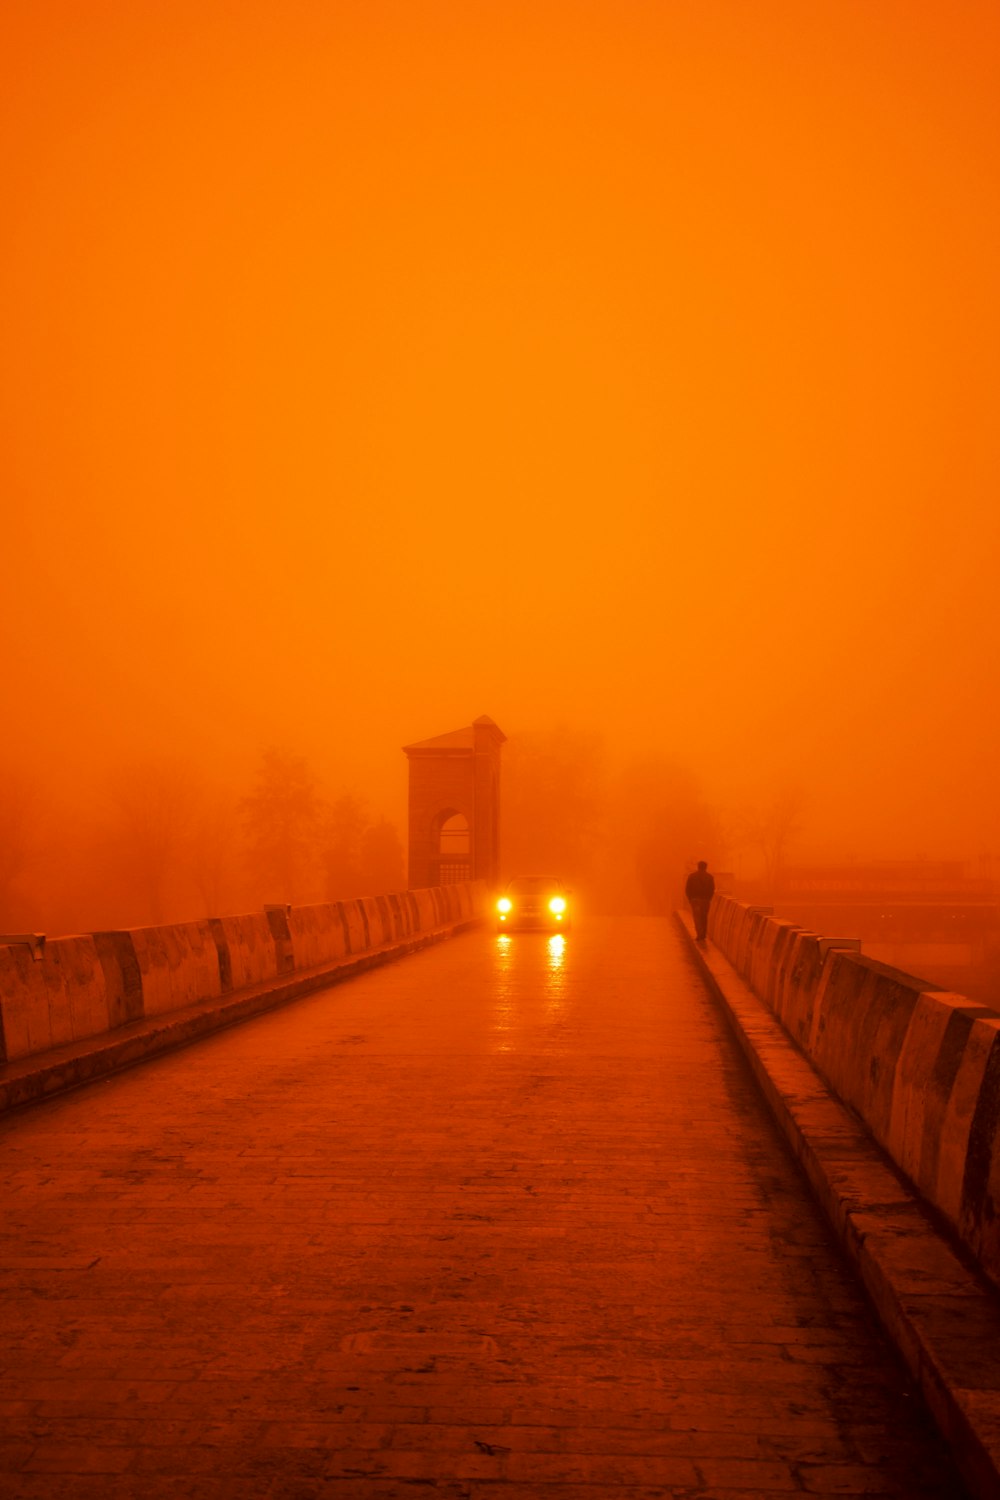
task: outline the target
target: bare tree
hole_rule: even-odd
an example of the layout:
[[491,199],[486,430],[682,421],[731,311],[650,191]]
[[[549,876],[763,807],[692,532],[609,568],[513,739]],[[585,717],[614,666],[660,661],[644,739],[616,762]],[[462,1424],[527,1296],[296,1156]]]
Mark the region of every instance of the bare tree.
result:
[[682,897],[684,878],[699,857],[715,863],[722,850],[723,842],[716,816],[705,800],[697,778],[690,768],[666,754],[655,752],[632,761],[624,770],[615,789],[612,822],[615,838],[631,862],[641,904],[649,913],[664,914],[674,909]]
[[272,748],[264,752],[253,791],[241,803],[247,837],[251,870],[262,899],[293,901],[311,899],[315,890],[319,842],[326,809],[314,774],[304,757],[287,750]]
[[154,925],[165,921],[167,886],[185,862],[194,819],[202,800],[202,789],[191,767],[178,760],[162,757],[133,762],[117,770],[110,793],[115,811],[111,833],[112,848],[121,871],[140,896],[145,919]]
[[364,802],[352,793],[346,793],[336,798],[330,806],[323,821],[321,858],[323,867],[326,899],[331,901],[350,898],[362,894],[362,846],[369,820],[368,810]]
[[549,731],[512,736],[505,752],[504,785],[501,812],[503,823],[501,842],[504,865],[508,873],[550,872],[576,879],[587,874],[599,848],[606,797],[606,775],[602,746],[599,736],[563,727]]
[[404,886],[404,851],[397,828],[387,819],[382,817],[368,827],[363,834],[361,846],[361,877],[363,893],[376,895],[399,890]]
[[734,818],[733,844],[754,849],[761,856],[764,888],[767,896],[773,896],[777,890],[787,863],[788,851],[801,831],[804,800],[800,788],[790,785],[782,785],[764,803]]
[[323,823],[322,857],[327,900],[337,900],[364,894],[381,894],[402,888],[404,881],[402,844],[396,827],[383,816],[373,820],[368,805],[354,794],[348,793],[340,796],[330,805]]
[[236,851],[240,842],[239,822],[236,805],[229,795],[216,791],[206,797],[195,817],[190,838],[191,873],[203,914],[210,916],[222,914],[231,896],[235,873]]

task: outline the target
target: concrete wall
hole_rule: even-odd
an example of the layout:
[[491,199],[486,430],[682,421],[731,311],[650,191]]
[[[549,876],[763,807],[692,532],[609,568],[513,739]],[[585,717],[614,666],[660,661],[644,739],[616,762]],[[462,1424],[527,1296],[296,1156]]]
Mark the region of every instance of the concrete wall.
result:
[[15,1058],[41,1052],[105,1032],[111,1027],[107,978],[102,965],[94,935],[62,938],[46,944],[44,960],[35,962],[28,944],[0,947],[0,996],[6,1057]]
[[727,897],[717,897],[710,912],[709,935],[748,985],[774,1013],[837,1095],[860,1115],[874,1136],[928,1202],[944,1215],[987,1274],[1000,1284],[1000,1013],[960,995],[939,991],[913,976],[851,950],[847,941],[823,937]]
[[484,881],[311,906],[270,907],[263,913],[56,939],[45,943],[37,960],[28,943],[0,944],[0,1064],[14,1062],[113,1031],[129,1023],[160,1016],[270,982],[324,968],[414,936],[461,924],[485,913],[487,893]]

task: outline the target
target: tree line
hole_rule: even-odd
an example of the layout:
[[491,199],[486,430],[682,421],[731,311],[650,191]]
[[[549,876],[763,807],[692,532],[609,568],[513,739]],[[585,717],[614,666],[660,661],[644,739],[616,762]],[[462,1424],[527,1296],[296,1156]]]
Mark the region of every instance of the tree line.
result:
[[403,846],[397,826],[351,790],[329,794],[304,755],[274,747],[263,752],[250,785],[239,794],[216,782],[188,760],[157,755],[116,766],[97,808],[53,808],[29,774],[9,767],[0,779],[0,931],[31,929],[53,932],[151,924],[258,909],[265,901],[311,902],[382,893],[405,885]]
[[[274,747],[263,752],[248,785],[236,793],[184,759],[159,755],[115,767],[99,810],[49,809],[31,777],[12,768],[0,773],[0,930],[72,931],[150,924],[259,909],[263,903],[324,901],[401,889],[405,883],[404,853],[398,827],[353,790],[329,790],[304,755]],[[501,802],[502,873],[553,873],[575,884],[597,910],[666,913],[680,901],[685,875],[701,857],[717,870],[740,867],[753,894],[773,893],[800,831],[802,798],[787,786],[747,808],[726,808],[710,800],[691,767],[659,747],[614,757],[600,735],[569,727],[513,735],[504,749]]]

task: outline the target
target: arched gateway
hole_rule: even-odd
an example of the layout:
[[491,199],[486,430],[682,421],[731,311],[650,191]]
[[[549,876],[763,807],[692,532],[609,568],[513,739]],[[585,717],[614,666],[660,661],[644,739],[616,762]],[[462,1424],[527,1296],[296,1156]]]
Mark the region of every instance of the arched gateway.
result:
[[500,751],[506,737],[490,717],[483,715],[470,726],[403,747],[409,761],[409,887],[413,889],[480,878],[496,885],[499,877],[499,801]]

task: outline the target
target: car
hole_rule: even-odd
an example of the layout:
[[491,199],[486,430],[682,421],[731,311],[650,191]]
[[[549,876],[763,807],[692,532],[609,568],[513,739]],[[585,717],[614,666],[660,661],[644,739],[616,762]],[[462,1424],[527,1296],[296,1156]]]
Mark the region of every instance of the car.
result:
[[496,926],[498,933],[517,929],[533,929],[554,932],[568,930],[571,920],[569,892],[559,879],[551,876],[532,875],[515,877],[508,882],[496,904]]

